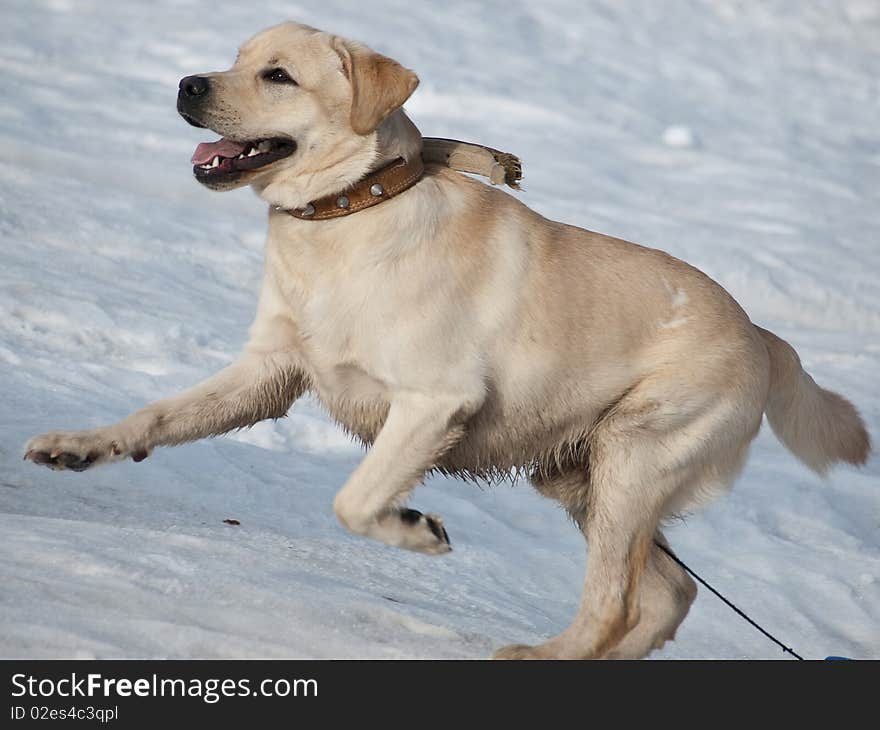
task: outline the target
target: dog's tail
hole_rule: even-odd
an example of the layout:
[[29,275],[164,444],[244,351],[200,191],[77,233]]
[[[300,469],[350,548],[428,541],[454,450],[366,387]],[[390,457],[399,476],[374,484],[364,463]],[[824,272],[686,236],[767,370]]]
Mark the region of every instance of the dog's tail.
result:
[[765,411],[772,430],[784,445],[808,467],[823,475],[833,463],[843,461],[857,465],[864,464],[871,449],[870,438],[864,423],[854,406],[842,396],[818,386],[810,375],[804,371],[797,353],[787,342],[767,330],[757,327],[764,341],[770,356],[770,391]]

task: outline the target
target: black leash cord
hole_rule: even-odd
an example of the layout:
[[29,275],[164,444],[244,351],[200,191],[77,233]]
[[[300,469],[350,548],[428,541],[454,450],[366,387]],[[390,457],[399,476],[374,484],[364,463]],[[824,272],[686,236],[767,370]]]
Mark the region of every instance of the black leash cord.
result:
[[701,584],[714,594],[734,611],[767,637],[780,646],[783,650],[799,660],[804,660],[804,658],[788,647],[764,629],[741,610],[693,571],[683,562],[669,549],[664,545],[657,541],[654,543],[675,562]]

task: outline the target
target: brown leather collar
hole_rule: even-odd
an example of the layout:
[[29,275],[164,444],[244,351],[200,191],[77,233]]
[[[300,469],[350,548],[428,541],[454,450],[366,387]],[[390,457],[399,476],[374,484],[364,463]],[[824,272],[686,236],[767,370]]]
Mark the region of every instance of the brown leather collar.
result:
[[315,200],[301,208],[289,209],[285,211],[292,216],[304,220],[323,220],[346,216],[376,205],[408,189],[421,179],[424,172],[424,166],[420,155],[407,162],[402,158],[398,158],[389,164],[368,175],[344,191]]

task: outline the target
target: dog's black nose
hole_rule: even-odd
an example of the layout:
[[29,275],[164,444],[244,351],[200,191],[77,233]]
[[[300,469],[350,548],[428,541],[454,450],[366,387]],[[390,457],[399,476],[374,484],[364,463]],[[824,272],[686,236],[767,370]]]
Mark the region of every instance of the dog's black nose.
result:
[[209,79],[198,76],[187,76],[180,81],[179,88],[181,92],[188,97],[196,97],[205,94],[209,88]]

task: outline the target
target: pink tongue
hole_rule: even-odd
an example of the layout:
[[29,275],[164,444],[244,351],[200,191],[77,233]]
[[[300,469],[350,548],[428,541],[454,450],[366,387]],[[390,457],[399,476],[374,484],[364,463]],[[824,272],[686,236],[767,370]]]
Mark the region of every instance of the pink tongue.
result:
[[224,138],[215,142],[199,144],[195,150],[191,159],[191,163],[195,165],[202,165],[210,163],[215,156],[231,158],[235,158],[245,150],[248,145],[244,143],[237,142]]

